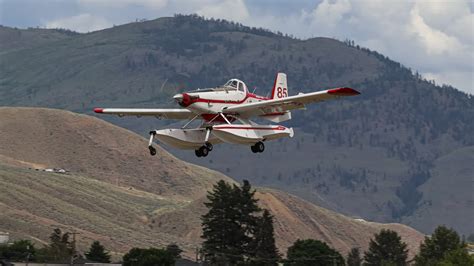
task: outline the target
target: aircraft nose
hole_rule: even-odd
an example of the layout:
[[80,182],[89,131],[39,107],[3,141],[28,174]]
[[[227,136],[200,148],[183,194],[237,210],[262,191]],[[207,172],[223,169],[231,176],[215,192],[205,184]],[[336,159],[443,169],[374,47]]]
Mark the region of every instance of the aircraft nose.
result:
[[180,101],[183,99],[183,94],[177,94],[173,96],[174,99],[179,102]]

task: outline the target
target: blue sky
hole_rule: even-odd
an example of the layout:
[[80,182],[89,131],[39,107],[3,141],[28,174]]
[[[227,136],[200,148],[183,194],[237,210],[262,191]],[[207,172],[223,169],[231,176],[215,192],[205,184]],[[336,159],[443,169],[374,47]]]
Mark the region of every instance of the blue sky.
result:
[[380,52],[399,62],[418,71],[426,78],[433,79],[439,84],[448,84],[474,95],[473,75],[474,61],[474,1],[464,0],[320,0],[313,1],[301,0],[253,0],[121,0],[0,0],[0,25],[22,27],[66,28],[82,32],[98,30],[140,19],[152,19],[163,16],[170,16],[176,13],[196,13],[207,17],[222,18],[240,22],[245,25],[262,27],[287,33],[303,39],[320,36],[333,37],[343,40],[347,38],[353,40],[358,44]]

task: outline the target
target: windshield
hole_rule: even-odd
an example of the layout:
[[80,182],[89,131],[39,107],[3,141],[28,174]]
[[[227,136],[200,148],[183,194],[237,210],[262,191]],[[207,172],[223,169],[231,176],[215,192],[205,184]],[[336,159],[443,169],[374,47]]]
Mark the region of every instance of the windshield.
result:
[[230,80],[224,85],[222,86],[228,88],[233,89],[237,89],[238,83],[238,81],[236,80]]
[[211,88],[201,89],[190,91],[189,90],[190,93],[195,92],[207,92],[214,91],[233,90],[239,90],[244,92],[245,91],[243,82],[240,81],[236,79],[231,79],[223,85],[216,88]]

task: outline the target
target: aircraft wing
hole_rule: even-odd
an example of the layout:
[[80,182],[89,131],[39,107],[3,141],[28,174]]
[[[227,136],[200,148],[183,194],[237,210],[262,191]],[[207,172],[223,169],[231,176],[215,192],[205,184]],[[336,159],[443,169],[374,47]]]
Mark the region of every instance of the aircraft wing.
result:
[[235,114],[245,118],[248,118],[254,116],[260,116],[282,114],[287,111],[295,109],[304,109],[306,104],[328,100],[346,96],[351,96],[360,94],[359,92],[351,88],[344,87],[309,93],[300,93],[300,94],[283,98],[269,100],[258,102],[243,104],[224,108],[222,113]]
[[150,109],[128,108],[95,108],[94,111],[96,113],[109,114],[121,116],[138,116],[136,117],[145,116],[154,116],[158,118],[173,119],[191,119],[197,115],[186,109]]

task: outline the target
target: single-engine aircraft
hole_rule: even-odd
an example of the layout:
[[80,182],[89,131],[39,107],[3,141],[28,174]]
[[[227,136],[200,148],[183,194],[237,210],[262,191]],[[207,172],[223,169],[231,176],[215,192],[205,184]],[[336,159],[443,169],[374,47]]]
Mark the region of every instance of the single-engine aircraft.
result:
[[[197,157],[206,157],[213,148],[213,144],[226,143],[248,145],[253,153],[262,153],[265,148],[264,142],[281,138],[294,136],[293,128],[288,128],[281,125],[263,125],[253,122],[250,118],[262,118],[276,123],[291,120],[291,110],[298,109],[304,109],[306,104],[347,96],[351,96],[361,94],[352,88],[344,87],[308,93],[300,93],[290,97],[287,84],[287,75],[283,73],[277,73],[270,97],[263,97],[249,92],[245,83],[238,79],[232,79],[223,85],[215,88],[200,89],[174,95],[174,99],[183,109],[149,109],[127,108],[95,108],[94,113],[109,114],[121,116],[154,116],[158,118],[188,120],[186,124],[180,128],[155,130],[151,131],[148,146],[151,155],[156,155],[156,150],[153,146],[153,139],[157,139],[161,142],[176,148],[194,150]],[[195,119],[201,119],[202,123],[196,128],[187,128]]]

